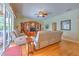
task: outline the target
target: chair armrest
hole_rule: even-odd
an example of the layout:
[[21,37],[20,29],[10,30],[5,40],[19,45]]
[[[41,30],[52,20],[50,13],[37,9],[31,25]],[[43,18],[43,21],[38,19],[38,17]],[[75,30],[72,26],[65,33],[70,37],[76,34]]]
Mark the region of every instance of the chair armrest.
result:
[[24,33],[20,33],[19,36],[24,36],[25,34]]
[[21,45],[26,43],[26,40],[27,36],[19,36],[21,37],[17,37],[14,41],[17,45]]

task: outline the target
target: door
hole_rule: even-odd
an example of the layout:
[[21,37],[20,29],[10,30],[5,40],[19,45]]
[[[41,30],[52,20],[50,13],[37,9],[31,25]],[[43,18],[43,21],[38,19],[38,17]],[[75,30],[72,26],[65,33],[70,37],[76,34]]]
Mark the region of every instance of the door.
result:
[[52,23],[52,31],[56,31],[57,29],[57,23]]

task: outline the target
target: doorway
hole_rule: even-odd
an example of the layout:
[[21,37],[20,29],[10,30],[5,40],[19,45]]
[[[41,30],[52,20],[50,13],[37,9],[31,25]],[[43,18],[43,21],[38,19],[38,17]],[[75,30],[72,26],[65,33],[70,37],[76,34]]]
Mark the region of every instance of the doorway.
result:
[[52,24],[52,31],[57,31],[57,23],[55,22],[53,23]]

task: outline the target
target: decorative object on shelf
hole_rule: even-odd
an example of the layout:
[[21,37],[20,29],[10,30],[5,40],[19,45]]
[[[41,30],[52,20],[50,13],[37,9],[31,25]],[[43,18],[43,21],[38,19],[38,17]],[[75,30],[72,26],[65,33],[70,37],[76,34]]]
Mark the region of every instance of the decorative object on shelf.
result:
[[45,17],[49,14],[48,13],[45,9],[40,10],[37,14],[36,13],[37,17]]
[[63,20],[65,21],[61,21],[61,30],[71,30],[71,20]]
[[45,28],[48,29],[49,28],[49,24],[46,24]]

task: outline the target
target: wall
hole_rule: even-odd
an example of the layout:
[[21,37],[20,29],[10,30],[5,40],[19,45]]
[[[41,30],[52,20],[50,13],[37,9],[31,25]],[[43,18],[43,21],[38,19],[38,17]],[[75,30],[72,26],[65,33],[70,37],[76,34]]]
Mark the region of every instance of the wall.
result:
[[61,28],[60,23],[62,20],[71,20],[71,31],[62,30],[63,31],[63,35],[64,37],[68,37],[69,39],[67,40],[77,41],[75,42],[79,41],[79,18],[78,20],[79,14],[79,9],[71,11],[70,11],[58,16],[53,17],[52,20],[56,20],[54,21],[57,22],[57,30],[61,30],[61,29],[60,26]]
[[[78,16],[78,22],[77,23],[78,25],[77,26],[78,26],[78,39],[79,39],[79,16]],[[78,40],[79,41],[79,40]]]

